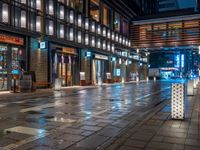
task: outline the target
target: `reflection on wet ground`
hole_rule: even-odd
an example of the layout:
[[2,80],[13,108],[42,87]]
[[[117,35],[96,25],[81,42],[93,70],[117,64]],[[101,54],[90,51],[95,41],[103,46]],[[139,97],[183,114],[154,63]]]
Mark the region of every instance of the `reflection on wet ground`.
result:
[[[0,148],[17,149],[64,149],[68,148],[75,149],[93,149],[99,146],[113,138],[119,134],[132,122],[162,101],[170,98],[170,82],[157,82],[151,82],[136,84],[126,84],[110,86],[104,86],[92,89],[88,89],[69,93],[68,91],[56,91],[50,95],[34,97],[20,101],[20,100],[7,99],[7,101],[0,101]],[[35,136],[42,133],[46,133],[39,138]]]

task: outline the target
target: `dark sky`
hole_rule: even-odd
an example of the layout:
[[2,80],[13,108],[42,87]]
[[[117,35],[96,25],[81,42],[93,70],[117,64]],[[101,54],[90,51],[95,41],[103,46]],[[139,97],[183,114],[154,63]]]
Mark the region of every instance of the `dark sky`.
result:
[[195,7],[196,3],[195,5],[196,0],[178,0],[179,5],[180,9],[184,8],[188,8]]

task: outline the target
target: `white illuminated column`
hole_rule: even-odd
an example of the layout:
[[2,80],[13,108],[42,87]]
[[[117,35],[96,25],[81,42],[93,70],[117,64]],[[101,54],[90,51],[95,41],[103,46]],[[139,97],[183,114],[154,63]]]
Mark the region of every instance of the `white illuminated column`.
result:
[[82,17],[80,13],[78,16],[78,26],[81,27],[82,25]]
[[60,25],[60,38],[64,38],[64,25]]
[[129,40],[128,46],[131,47],[131,42]]
[[97,48],[101,48],[101,41],[102,40],[98,39],[97,46]]
[[171,102],[171,115],[172,119],[184,119],[184,100],[185,96],[184,91],[184,84],[176,83],[172,83],[172,87]]
[[7,23],[8,23],[8,19],[9,21],[8,16],[9,18],[8,13],[8,4],[3,4],[2,7],[2,22]]
[[21,26],[22,28],[26,28],[26,11],[21,11]]
[[126,39],[126,46],[128,46],[128,39]]
[[87,34],[85,34],[85,45],[89,45],[89,35]]
[[136,52],[139,53],[139,49],[137,49]]
[[81,31],[78,31],[78,43],[81,43],[82,42],[81,35]]
[[74,14],[73,10],[70,10],[70,14],[69,19],[70,23],[74,23]]
[[149,81],[149,77],[146,77],[146,81],[148,82]]
[[60,6],[60,19],[64,19],[64,6]]
[[41,18],[42,17],[38,16],[36,18],[36,30],[37,32],[41,32]]

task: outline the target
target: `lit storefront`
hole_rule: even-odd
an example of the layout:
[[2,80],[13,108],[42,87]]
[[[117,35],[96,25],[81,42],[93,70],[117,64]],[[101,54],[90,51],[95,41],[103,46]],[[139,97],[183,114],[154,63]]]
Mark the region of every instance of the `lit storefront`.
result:
[[25,61],[24,56],[25,58],[24,42],[24,38],[6,34],[0,34],[0,91],[5,90],[9,90],[11,87],[11,82],[13,78],[19,79],[21,75],[24,71],[25,69]]
[[51,46],[52,62],[52,82],[55,83],[55,79],[61,79],[62,86],[72,86],[76,84],[75,80],[76,76],[78,73],[78,66],[77,68],[78,62],[78,56],[77,51],[75,48],[67,47],[57,47],[53,46],[52,48]]

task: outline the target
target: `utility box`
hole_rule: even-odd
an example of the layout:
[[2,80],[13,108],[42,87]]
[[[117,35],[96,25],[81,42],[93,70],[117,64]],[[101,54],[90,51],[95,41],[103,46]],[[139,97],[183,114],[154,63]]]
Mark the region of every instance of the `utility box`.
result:
[[184,114],[185,96],[185,87],[183,83],[173,83],[172,86],[171,104],[171,115],[172,119],[178,119],[183,120],[184,118],[184,116],[185,112]]

